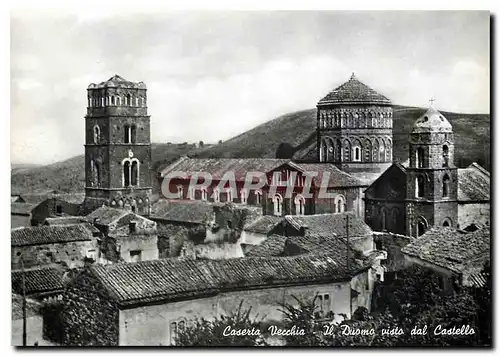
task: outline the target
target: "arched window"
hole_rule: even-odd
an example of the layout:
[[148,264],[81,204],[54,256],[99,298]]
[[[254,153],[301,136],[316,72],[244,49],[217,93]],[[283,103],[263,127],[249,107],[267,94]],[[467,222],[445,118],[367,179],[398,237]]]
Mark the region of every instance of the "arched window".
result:
[[295,206],[296,215],[304,215],[305,213],[305,200],[303,196],[301,195],[297,195],[294,200]]
[[443,153],[442,151],[443,159],[443,167],[448,167],[449,165],[449,149],[447,145],[444,145],[443,148]]
[[123,164],[123,183],[124,187],[126,187],[130,186],[130,161],[126,160],[125,160]]
[[97,144],[100,142],[100,129],[98,125],[95,125],[94,128],[94,143]]
[[122,208],[124,204],[123,201],[124,200],[119,200],[118,205],[121,209]]
[[100,186],[101,177],[100,176],[100,168],[98,163],[93,160],[90,161],[91,180],[90,185],[94,187],[95,186]]
[[220,193],[218,189],[214,189],[213,192],[213,198],[214,202],[219,202],[220,200]]
[[450,178],[448,174],[446,174],[443,176],[442,189],[442,195],[443,197],[447,197],[449,196],[450,186]]
[[178,199],[183,199],[184,196],[183,187],[182,185],[178,185],[177,187],[177,191]]
[[201,200],[206,201],[208,197],[207,191],[204,187],[202,190],[201,188]]
[[259,190],[255,191],[256,203],[256,204],[261,205],[262,203],[262,191]]
[[277,216],[281,216],[282,214],[282,205],[283,201],[282,197],[278,194],[277,194],[273,197],[274,215]]
[[416,182],[415,187],[416,191],[415,193],[416,197],[424,197],[424,179],[421,175],[416,178]]
[[352,160],[356,162],[358,162],[362,161],[362,152],[361,143],[360,141],[356,139],[353,144]]
[[244,189],[243,188],[240,192],[240,196],[241,202],[242,204],[246,204],[247,202],[247,191]]
[[341,213],[345,211],[346,209],[346,201],[344,196],[343,195],[339,195],[335,197],[334,202],[334,213]]
[[117,105],[121,105],[121,96],[117,96],[116,98],[115,96],[116,104]]
[[418,147],[416,151],[416,167],[419,168],[423,168],[424,166],[424,150],[422,147]]
[[342,161],[346,162],[350,162],[352,160],[351,155],[351,143],[347,140],[345,140],[344,143],[344,156]]
[[145,98],[143,97],[141,97],[141,106],[144,107],[145,107]]
[[424,234],[427,228],[427,224],[426,220],[423,217],[419,217],[417,221],[417,236],[420,236]]
[[392,227],[394,230],[397,229],[397,228],[399,224],[399,210],[397,208],[393,208],[391,213],[392,217]]
[[126,97],[126,102],[128,102],[128,106],[132,106],[132,99],[130,94],[129,93]]
[[385,231],[387,228],[387,223],[386,225],[387,217],[387,213],[385,208],[382,208],[380,214],[380,223],[381,231]]
[[135,159],[125,159],[122,161],[123,169],[123,185],[126,187],[133,186],[137,186],[139,183],[139,169],[140,169],[138,160],[134,158]]
[[134,161],[132,162],[131,171],[131,185],[133,186],[137,186],[138,184],[139,169],[138,168],[138,161]]
[[445,227],[450,227],[451,225],[449,219],[447,219],[443,222],[442,226]]
[[195,197],[196,193],[195,188],[191,187],[190,187],[188,192],[189,194],[188,198],[191,200],[195,200],[196,196]]

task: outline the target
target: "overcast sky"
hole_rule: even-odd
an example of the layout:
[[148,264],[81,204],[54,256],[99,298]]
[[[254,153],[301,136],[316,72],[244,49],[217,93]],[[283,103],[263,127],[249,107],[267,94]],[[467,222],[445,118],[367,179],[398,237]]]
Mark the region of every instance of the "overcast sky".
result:
[[84,152],[84,117],[86,110],[86,89],[89,83],[104,81],[116,73],[131,81],[144,81],[148,87],[148,100],[153,142],[215,141],[227,139],[282,114],[313,107],[328,91],[348,80],[352,71],[362,81],[389,97],[395,104],[428,106],[430,96],[436,99],[434,106],[441,110],[474,113],[489,113],[489,12],[184,12],[153,14],[95,14],[84,11],[77,15],[48,12],[18,12],[11,12],[11,158],[14,163],[52,163]]

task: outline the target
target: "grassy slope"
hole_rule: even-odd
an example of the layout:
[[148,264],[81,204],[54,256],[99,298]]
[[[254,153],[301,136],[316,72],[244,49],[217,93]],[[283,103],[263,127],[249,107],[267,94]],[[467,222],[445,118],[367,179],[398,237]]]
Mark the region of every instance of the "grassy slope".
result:
[[[283,142],[288,143],[298,149],[315,142],[316,110],[310,109],[281,116],[220,144],[209,148],[196,155],[202,157],[275,157],[277,147]],[[442,112],[453,126],[455,137],[455,163],[462,168],[475,160],[490,171],[490,116],[486,114],[462,114]],[[394,128],[393,132],[394,146],[394,159],[398,161],[406,161],[408,153],[408,147],[407,143],[408,135],[414,122],[426,109],[400,106],[394,106]]]
[[[280,143],[288,143],[297,149],[307,146],[315,141],[316,109],[311,109],[284,115],[258,126],[227,141],[204,149],[196,149],[193,145],[171,144],[152,144],[153,171],[157,171],[182,155],[190,154],[199,157],[234,157],[238,158],[253,157],[264,157],[275,158],[276,150]],[[58,189],[62,191],[83,191],[84,183],[84,161],[83,155],[50,165],[31,168],[15,169],[12,173],[12,192],[44,192]],[[476,161],[490,171],[490,116],[485,114],[462,114],[443,112],[453,126],[455,137],[455,162],[460,168]],[[408,134],[415,119],[423,113],[424,109],[410,107],[394,106],[394,160],[399,161],[407,160],[407,140]]]

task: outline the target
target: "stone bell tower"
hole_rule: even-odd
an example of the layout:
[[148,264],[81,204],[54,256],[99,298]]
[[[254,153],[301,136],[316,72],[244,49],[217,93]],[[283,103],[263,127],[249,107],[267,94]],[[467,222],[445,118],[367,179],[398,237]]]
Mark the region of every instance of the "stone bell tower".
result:
[[150,119],[147,110],[147,93],[146,85],[142,82],[137,83],[128,81],[116,74],[108,80],[99,84],[89,84],[87,91],[88,106],[85,121],[85,188],[86,196],[84,205],[86,211],[91,211],[103,205],[112,207],[129,209],[140,214],[150,214],[150,201],[152,190],[150,173],[151,163]]

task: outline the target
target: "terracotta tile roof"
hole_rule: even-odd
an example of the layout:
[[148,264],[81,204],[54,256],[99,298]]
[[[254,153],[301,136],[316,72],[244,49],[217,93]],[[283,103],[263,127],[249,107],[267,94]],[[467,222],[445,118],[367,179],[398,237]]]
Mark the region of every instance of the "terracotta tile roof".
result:
[[403,254],[415,257],[433,264],[450,270],[459,273],[464,269],[471,260],[484,259],[485,255],[488,258],[490,251],[490,228],[483,228],[474,232],[466,233],[462,231],[450,228],[432,228],[413,242],[407,245],[401,250]]
[[92,240],[94,229],[90,224],[76,224],[72,225],[39,226],[33,227],[20,227],[11,230],[11,246],[21,246],[38,245],[69,242],[74,241],[88,241]]
[[245,255],[247,257],[256,257],[283,256],[285,244],[287,237],[279,235],[271,235],[259,245],[247,245]]
[[472,163],[469,167],[462,169],[458,169],[458,201],[490,201],[490,173],[476,163]]
[[106,81],[96,84],[93,83],[89,84],[88,89],[109,88],[114,88],[118,87],[123,88],[146,89],[146,84],[142,82],[132,82],[125,79],[116,73],[115,75],[110,78]]
[[153,205],[150,217],[154,220],[159,220],[202,224],[213,212],[213,208],[214,204],[207,202],[192,200],[173,200],[166,202],[160,202]]
[[[48,267],[50,268],[44,268],[30,269],[25,271],[25,278],[26,294],[54,292],[61,290],[64,288],[62,279],[64,272],[59,268]],[[22,294],[22,270],[14,270],[16,271],[11,271],[12,289],[15,293]]]
[[36,204],[21,203],[15,202],[11,202],[11,214],[16,215],[30,215],[32,211],[36,206]]
[[211,174],[213,180],[221,179],[226,172],[233,172],[237,181],[245,179],[247,172],[261,172],[264,174],[281,165],[289,161],[285,159],[251,158],[195,158],[181,157],[181,158],[165,168],[161,172],[162,177],[171,172],[179,171],[187,174],[186,179],[195,173],[204,172]]
[[272,231],[272,229],[276,227],[283,219],[282,217],[273,216],[269,215],[259,216],[257,219],[251,221],[245,225],[243,229],[244,231],[258,233],[263,234],[267,234]]
[[[19,320],[23,318],[22,305],[22,296],[17,294],[12,293],[12,320]],[[40,316],[41,314],[40,310],[42,306],[37,302],[31,299],[27,298],[26,302],[26,314],[27,318],[35,316]]]
[[78,205],[83,203],[85,198],[85,193],[46,193],[44,194],[21,194],[21,197],[26,203],[39,204],[49,199],[57,199],[65,201],[74,204]]
[[291,161],[290,165],[297,167],[303,172],[312,172],[317,173],[317,176],[312,179],[314,186],[320,187],[325,174],[325,181],[328,176],[327,186],[328,188],[347,187],[353,187],[364,186],[365,184],[357,178],[339,169],[330,163],[292,163]]
[[92,265],[90,270],[117,301],[120,305],[141,304],[185,298],[190,299],[212,295],[228,290],[256,288],[266,288],[277,285],[312,283],[324,283],[351,279],[352,273],[347,273],[344,266],[328,256],[299,256],[293,257],[239,258],[220,260],[205,260],[165,259],[124,264],[102,265]]
[[89,222],[93,222],[97,220],[100,225],[108,225],[131,213],[131,210],[120,209],[103,206],[94,211],[86,216],[86,220]]
[[337,213],[335,214],[297,215],[289,215],[285,216],[285,220],[291,225],[298,230],[302,227],[306,227],[307,233],[322,236],[338,236],[342,237],[346,236],[346,217],[349,215],[350,224],[349,233],[351,237],[355,237],[371,235],[373,233],[369,226],[360,218],[350,213]]
[[350,79],[346,82],[333,90],[318,102],[318,106],[332,104],[360,104],[391,105],[391,101],[386,97],[358,80],[353,74]]

